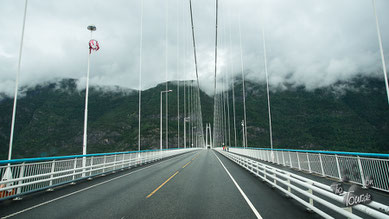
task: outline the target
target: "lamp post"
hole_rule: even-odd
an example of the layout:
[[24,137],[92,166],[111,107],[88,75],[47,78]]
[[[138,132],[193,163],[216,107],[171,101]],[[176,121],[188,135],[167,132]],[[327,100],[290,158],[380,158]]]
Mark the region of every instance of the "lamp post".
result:
[[166,91],[161,91],[160,96],[160,149],[162,152],[162,97],[163,93],[168,93],[173,91],[171,90],[164,90]]
[[[88,63],[87,72],[86,85],[85,104],[84,121],[84,125],[83,144],[83,155],[86,155],[87,149],[87,127],[88,109],[88,102],[89,84],[90,65],[90,57],[91,53],[89,51],[88,56]],[[91,35],[91,40],[92,38],[92,32],[95,31],[96,31],[96,27],[93,25],[91,25],[86,28],[90,31]]]
[[192,137],[191,141],[192,139],[192,149],[194,145],[194,130],[196,127],[197,126],[193,126],[192,129],[192,134],[191,139]]
[[189,122],[190,118],[191,117],[185,117],[184,120],[184,148],[186,148],[186,142],[187,144],[186,137],[186,123]]
[[245,126],[244,121],[243,119],[241,123],[242,127],[242,131],[243,135],[242,133],[243,139],[243,148],[246,148],[245,141]]
[[[90,65],[90,56],[91,54],[90,49],[89,47],[88,58],[87,77],[86,82],[86,86],[85,103],[84,122],[83,144],[83,155],[86,155],[87,151],[87,127],[88,109],[88,102],[89,84]],[[93,25],[91,25],[86,28],[90,31],[91,35],[91,41],[92,39],[92,32],[95,31],[96,31],[96,27]],[[83,157],[83,171],[82,175],[84,178],[85,174],[86,158],[87,157]]]
[[[14,99],[12,115],[11,128],[9,145],[8,160],[11,160],[12,158],[13,141],[14,131],[15,121],[17,102],[18,94],[19,82],[19,78],[21,67],[21,63],[23,47],[24,36],[25,24],[26,20],[27,6],[28,2],[27,0],[25,1],[24,14],[23,21],[21,38],[19,50],[19,54],[17,71],[15,83],[14,95]],[[7,168],[7,175],[12,175],[9,168]],[[10,163],[8,163],[8,166],[10,166]],[[3,180],[5,179],[3,175]]]

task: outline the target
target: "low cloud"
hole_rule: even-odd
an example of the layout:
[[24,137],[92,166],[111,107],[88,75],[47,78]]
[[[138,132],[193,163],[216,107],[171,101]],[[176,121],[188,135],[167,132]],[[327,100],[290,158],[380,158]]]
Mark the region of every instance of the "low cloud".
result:
[[[147,89],[167,80],[187,80],[195,78],[195,73],[188,1],[173,0],[144,0],[142,64],[142,86],[139,85],[140,23],[140,1],[81,1],[70,0],[58,2],[29,1],[27,16],[20,80],[21,86],[31,86],[58,78],[71,78],[82,79],[86,77],[89,33],[85,27],[90,24],[95,24],[98,30],[92,36],[100,42],[101,49],[91,55],[91,84],[103,86],[117,86],[135,89]],[[218,73],[218,86],[240,76],[242,69],[245,73],[248,80],[264,83],[265,78],[261,27],[265,28],[269,78],[272,87],[281,87],[285,84],[304,86],[308,89],[320,88],[334,84],[339,81],[347,81],[358,75],[383,77],[381,67],[374,16],[371,1],[344,0],[340,2],[335,0],[272,0],[252,0],[238,1],[227,0],[219,2]],[[11,96],[13,92],[18,59],[24,4],[22,0],[1,2],[0,7],[0,29],[2,29],[0,51],[0,92]],[[199,0],[192,1],[195,28],[200,85],[207,93],[212,94],[214,81],[215,7],[214,1]],[[389,6],[389,1],[377,0],[377,8],[386,58],[389,50],[389,14],[385,11]],[[241,25],[242,45],[239,38],[239,20]],[[166,24],[168,28],[167,45],[165,39],[165,30]],[[169,6],[166,12],[167,2]]]

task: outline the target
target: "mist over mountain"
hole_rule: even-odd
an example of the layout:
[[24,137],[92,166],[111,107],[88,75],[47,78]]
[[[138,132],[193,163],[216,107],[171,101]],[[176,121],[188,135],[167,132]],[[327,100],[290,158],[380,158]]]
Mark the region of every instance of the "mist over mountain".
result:
[[[338,83],[321,89],[308,90],[303,87],[288,87],[270,92],[273,126],[274,148],[311,149],[389,153],[389,111],[383,81],[375,78],[358,77],[351,81]],[[82,153],[82,145],[85,91],[79,88],[77,79],[64,79],[56,82],[42,84],[31,88],[26,88],[18,101],[13,152],[13,158],[78,154]],[[137,150],[138,134],[138,91],[117,87],[96,87],[90,87],[88,125],[88,153],[94,153]],[[266,85],[246,81],[248,141],[250,147],[269,147],[269,135],[266,92]],[[165,89],[165,83],[142,92],[141,149],[159,149],[160,91]],[[0,100],[0,159],[7,159],[13,99],[3,94]],[[177,82],[169,82],[169,89],[174,89],[169,95],[169,147],[177,147]],[[242,83],[237,80],[235,84],[237,146],[241,146],[242,133],[240,123],[243,117]],[[201,92],[203,123],[213,123],[213,98]],[[183,146],[183,82],[180,82],[180,141]],[[232,94],[230,89],[229,93],[230,113],[230,132],[231,146],[235,145],[232,115]]]

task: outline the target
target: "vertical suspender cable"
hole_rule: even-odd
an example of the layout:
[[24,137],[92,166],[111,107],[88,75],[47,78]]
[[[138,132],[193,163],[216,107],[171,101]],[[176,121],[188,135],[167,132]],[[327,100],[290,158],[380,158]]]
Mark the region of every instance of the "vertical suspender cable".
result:
[[[185,73],[184,80],[184,84],[183,88],[184,92],[184,96],[183,100],[184,110],[183,115],[184,113],[184,148],[186,148],[187,142],[186,135],[187,137],[187,131],[186,124],[187,120],[186,105],[187,100],[186,89],[187,78]],[[187,58],[187,36],[188,38],[187,32],[186,32],[184,27],[186,26],[186,20],[184,20],[183,23],[183,45],[183,53],[184,57],[183,62],[183,70],[186,74],[186,62],[185,62]],[[183,14],[184,12],[184,2],[182,5],[183,9]]]
[[24,34],[26,17],[28,0],[26,0],[25,3],[24,13],[22,29],[21,40],[19,51],[19,56],[17,73],[16,77],[14,95],[13,112],[12,116],[11,129],[9,147],[8,160],[11,160],[12,156],[13,138],[14,134],[14,130],[16,111],[17,102],[18,92],[19,80],[21,65],[22,52],[23,46]]
[[141,99],[142,85],[141,87],[142,79],[142,60],[143,34],[143,0],[141,0],[141,4],[140,31],[140,38],[139,57],[139,92],[138,90],[139,96],[139,100],[138,107],[139,105],[138,112],[138,151],[142,150],[141,149]]
[[387,74],[385,60],[382,43],[380,28],[379,26],[378,19],[376,11],[376,5],[375,0],[372,0],[374,12],[375,17],[376,21],[376,27],[379,44],[381,57],[382,62],[383,70],[385,81],[386,90],[388,101],[388,105],[389,103],[389,87]]
[[197,87],[199,90],[199,84],[198,69],[197,62],[196,45],[195,40],[194,23],[193,18],[192,5],[191,0],[189,0],[190,6],[191,25],[192,29],[192,37],[194,53],[195,70],[197,82]]
[[[199,102],[198,104],[199,110],[201,110],[201,106],[200,91],[199,79],[198,72],[197,55],[196,50],[195,33],[194,29],[193,12],[191,0],[189,0],[190,12],[191,21],[192,33],[193,48],[194,54],[195,69],[197,85],[198,101]],[[202,123],[202,119],[200,117],[201,121]],[[196,127],[199,128],[201,127]]]
[[263,13],[261,13],[262,15],[262,40],[263,44],[264,60],[264,67],[266,76],[267,94],[268,113],[269,125],[269,129],[270,137],[269,135],[270,140],[270,144],[272,151],[273,149],[273,144],[272,131],[272,127],[271,108],[270,102],[269,83],[269,79],[267,65],[267,54],[266,47],[265,30],[265,26],[264,28],[265,23],[263,17]]
[[[180,109],[179,105],[180,101],[179,99],[180,85],[180,81],[178,78],[177,83],[177,148],[181,147],[180,146]],[[181,1],[177,0],[177,78],[179,74],[179,41],[180,43],[179,33],[180,29],[179,28],[179,2]]]
[[[166,54],[165,55],[165,78],[166,82],[165,86],[165,90],[168,91],[168,25],[169,7],[169,0],[166,1],[166,6],[165,31],[165,50]],[[166,93],[165,106],[165,114],[166,112],[165,121],[165,128],[166,134],[165,132],[166,141],[166,150],[168,147],[168,93]]]
[[[234,137],[234,146],[237,147],[237,140],[236,121],[236,116],[235,97],[235,81],[233,76],[231,78],[232,92],[233,110],[233,119]],[[230,12],[229,31],[229,45],[230,53],[229,51],[230,57],[229,55],[230,61],[230,74],[233,75],[234,67],[233,63],[232,54],[232,39],[231,35],[232,30],[231,23],[231,12]]]
[[[217,110],[216,103],[216,96],[217,76],[217,51],[218,33],[218,0],[215,0],[215,36],[215,63],[214,80],[214,125],[216,121],[216,108]],[[217,134],[216,135],[216,131],[214,131],[214,139]],[[215,140],[214,142],[216,142]]]
[[242,83],[243,102],[244,114],[244,127],[243,125],[244,131],[243,130],[244,138],[244,144],[246,148],[247,146],[247,127],[246,110],[246,105],[245,82],[245,76],[243,70],[244,70],[243,63],[243,57],[242,44],[241,29],[241,25],[240,14],[239,16],[239,31],[240,47],[241,65]]
[[[229,106],[230,108],[229,99],[229,73],[227,70],[226,73],[224,76],[224,85],[225,95],[227,108],[226,123],[227,121],[226,127],[228,135],[226,137],[226,144],[227,146],[231,146],[230,125],[230,113]],[[223,46],[227,51],[227,40],[226,29],[227,28],[223,28],[223,32],[224,38],[223,42]],[[226,21],[224,20],[225,27],[226,27]]]

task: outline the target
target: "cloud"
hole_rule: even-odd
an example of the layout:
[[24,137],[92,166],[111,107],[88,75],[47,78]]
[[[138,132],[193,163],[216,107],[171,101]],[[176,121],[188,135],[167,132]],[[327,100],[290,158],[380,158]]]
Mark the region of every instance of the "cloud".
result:
[[[243,70],[250,81],[265,82],[261,27],[265,28],[270,83],[274,87],[281,86],[286,83],[298,86],[302,85],[309,89],[331,85],[339,81],[346,81],[358,75],[373,75],[383,78],[373,12],[371,1],[365,0],[287,0],[250,0],[238,1],[227,0],[219,1],[218,74],[218,84],[240,75],[242,70],[241,55],[242,50]],[[82,2],[74,0],[49,2],[37,0],[29,2],[28,8],[20,78],[21,86],[29,86],[58,78],[85,78],[86,74],[88,55],[87,43],[91,35],[85,27],[95,23],[97,30],[92,37],[100,42],[101,49],[91,55],[91,84],[109,86],[115,85],[135,89],[139,89],[140,1],[129,1],[119,0],[112,2],[87,0]],[[142,64],[142,89],[146,89],[166,80],[174,80],[195,79],[195,72],[188,2],[175,0],[144,0]],[[12,96],[17,67],[24,5],[24,0],[2,1],[0,9],[0,42],[0,91]],[[201,87],[211,94],[213,90],[215,29],[215,2],[207,0],[192,1],[196,38],[198,65]],[[384,9],[389,8],[389,1],[377,0],[377,7],[386,57],[389,57],[389,16]],[[242,46],[239,39],[239,20],[241,25]],[[168,39],[166,48],[165,31],[166,24],[168,28]]]

